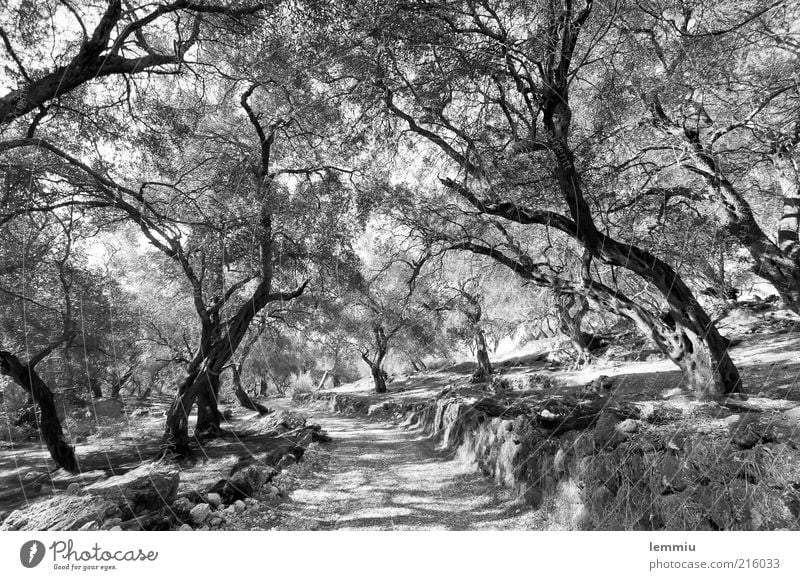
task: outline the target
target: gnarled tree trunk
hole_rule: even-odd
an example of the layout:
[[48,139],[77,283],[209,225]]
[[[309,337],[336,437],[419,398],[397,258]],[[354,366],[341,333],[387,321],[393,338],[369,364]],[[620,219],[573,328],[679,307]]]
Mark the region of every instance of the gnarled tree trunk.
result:
[[243,387],[241,379],[242,363],[237,364],[239,365],[232,365],[232,370],[234,386],[234,393],[238,401],[244,408],[255,411],[262,415],[270,413],[270,409],[254,401]]
[[493,371],[488,352],[486,337],[482,329],[477,328],[475,332],[475,343],[477,363],[477,367],[471,378],[472,382],[485,382],[491,379]]
[[583,318],[589,309],[589,304],[584,296],[572,294],[559,294],[556,298],[556,310],[560,332],[569,339],[576,353],[576,364],[580,366],[587,364],[591,361],[591,354],[589,344],[590,336],[583,332],[581,327]]
[[27,364],[22,363],[15,355],[5,351],[0,351],[0,374],[7,376],[28,392],[38,406],[41,414],[39,425],[40,432],[53,460],[61,467],[72,473],[77,473],[78,467],[73,447],[65,439],[60,421],[58,417],[52,392],[33,367],[42,357],[37,356],[37,360],[33,360]]
[[361,357],[369,366],[371,375],[376,393],[387,393],[386,374],[382,367],[384,359],[388,353],[389,344],[388,343],[389,339],[382,326],[376,325],[373,329],[376,350],[374,358],[370,358],[368,352],[362,352]]

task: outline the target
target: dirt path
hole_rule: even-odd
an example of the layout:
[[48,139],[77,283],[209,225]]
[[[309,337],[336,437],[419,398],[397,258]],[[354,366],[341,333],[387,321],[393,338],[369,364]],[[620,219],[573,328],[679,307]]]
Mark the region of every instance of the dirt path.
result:
[[359,417],[349,417],[304,408],[303,413],[311,415],[309,422],[320,423],[335,440],[331,443],[313,446],[293,470],[299,484],[287,501],[275,506],[278,530],[414,530],[537,529],[535,513],[513,498],[509,492],[435,447],[434,443],[419,431],[369,421]]

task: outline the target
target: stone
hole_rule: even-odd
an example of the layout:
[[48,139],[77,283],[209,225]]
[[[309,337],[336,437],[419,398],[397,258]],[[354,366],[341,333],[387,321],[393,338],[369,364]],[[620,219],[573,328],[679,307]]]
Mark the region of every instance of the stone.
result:
[[207,504],[199,504],[190,510],[190,517],[193,523],[199,525],[204,523],[208,519],[211,514],[211,507]]
[[591,382],[590,386],[593,390],[598,391],[602,389],[605,390],[609,390],[613,387],[613,383],[612,379],[605,375],[600,375]]
[[713,430],[711,426],[707,424],[703,424],[697,427],[697,433],[699,434],[706,435],[710,434],[714,431]]
[[102,529],[106,529],[110,530],[112,528],[116,526],[121,526],[121,525],[123,521],[121,518],[111,518],[106,520],[103,524]]
[[741,416],[737,414],[735,414],[727,417],[723,419],[723,421],[729,428],[734,426],[741,418]]
[[83,490],[80,484],[74,482],[69,484],[66,490],[67,495],[74,496],[78,496],[83,494]]
[[197,529],[200,531],[210,531],[210,530],[209,526],[205,525]]
[[241,500],[237,500],[233,505],[236,513],[241,513],[245,511],[246,509],[246,503]]
[[639,426],[637,421],[633,419],[626,419],[616,425],[616,430],[623,433],[634,433],[638,432]]
[[91,495],[110,500],[119,505],[128,505],[133,512],[154,510],[170,504],[175,500],[179,482],[179,473],[177,468],[169,464],[147,463],[125,474],[109,478],[92,484],[86,487],[86,492]]
[[118,418],[122,416],[124,408],[123,404],[119,399],[109,398],[103,398],[101,399],[97,399],[92,402],[92,408],[96,417],[114,418]]
[[237,513],[234,506],[230,505],[225,508],[222,512],[222,513],[226,519],[233,516]]
[[193,531],[193,528],[188,524],[182,524],[178,529],[178,531]]
[[12,512],[0,527],[0,530],[17,531],[73,531],[78,530],[89,522],[103,522],[111,518],[119,518],[122,514],[118,504],[106,499],[87,495],[78,496],[58,495],[42,501],[30,504],[24,508]]
[[798,406],[787,410],[782,413],[783,418],[789,422],[796,423],[800,424],[800,406]]
[[249,465],[234,472],[228,480],[223,480],[221,485],[215,486],[215,489],[219,489],[221,497],[227,502],[231,502],[250,497],[259,491],[264,485],[268,481],[277,473],[274,469],[270,467],[263,469],[256,465]]
[[97,521],[88,521],[80,527],[79,527],[77,531],[95,531],[100,529],[99,525],[98,525]]
[[109,529],[108,531],[123,531],[123,529],[121,526],[117,525]]
[[281,458],[277,464],[277,469],[283,469],[289,466],[294,465],[297,461],[296,457],[290,453],[285,453]]
[[211,528],[216,528],[222,525],[223,521],[223,519],[217,516],[211,518],[209,524]]
[[190,500],[186,497],[178,497],[172,504],[172,510],[174,511],[177,518],[182,521],[189,519],[191,510],[195,507],[195,503]]
[[217,493],[209,493],[206,497],[207,502],[214,508],[218,508],[222,503],[222,497]]
[[594,441],[595,445],[599,450],[608,447],[612,447],[624,440],[629,436],[625,433],[617,430],[617,426],[620,422],[619,416],[612,412],[605,411],[600,414],[595,425],[594,434]]

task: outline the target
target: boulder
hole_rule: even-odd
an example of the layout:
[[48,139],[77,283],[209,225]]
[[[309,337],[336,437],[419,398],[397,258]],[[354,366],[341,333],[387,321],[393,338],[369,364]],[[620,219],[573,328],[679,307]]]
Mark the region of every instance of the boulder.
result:
[[193,531],[193,528],[188,524],[182,524],[178,529],[178,531]]
[[245,502],[241,500],[237,500],[233,505],[236,513],[241,513],[245,511],[246,510],[246,506]]
[[172,509],[177,519],[181,521],[185,521],[189,519],[191,510],[195,507],[195,503],[185,497],[180,497],[172,503]]
[[222,497],[217,493],[208,493],[206,497],[206,501],[214,508],[218,508],[222,503]]
[[191,509],[190,515],[192,522],[198,525],[203,524],[210,516],[212,511],[209,505],[205,504],[199,504]]
[[272,479],[278,471],[271,467],[263,468],[252,464],[243,467],[234,471],[228,479],[222,480],[214,486],[213,491],[219,494],[226,503],[232,503],[236,501],[251,497],[261,489],[263,485]]
[[177,468],[169,464],[149,463],[141,466],[122,475],[109,478],[92,484],[86,487],[85,491],[92,496],[101,497],[121,506],[128,506],[133,513],[145,510],[155,510],[170,504],[175,500],[179,482],[179,473]]
[[85,495],[79,496],[60,495],[31,504],[25,508],[12,512],[0,527],[0,530],[19,531],[43,531],[50,530],[67,531],[78,530],[87,524],[92,522],[100,524],[111,518],[117,518],[121,516],[121,510],[115,502],[99,497]]
[[85,524],[78,528],[78,531],[96,531],[100,529],[100,527],[97,522],[98,521],[92,520],[85,523]]

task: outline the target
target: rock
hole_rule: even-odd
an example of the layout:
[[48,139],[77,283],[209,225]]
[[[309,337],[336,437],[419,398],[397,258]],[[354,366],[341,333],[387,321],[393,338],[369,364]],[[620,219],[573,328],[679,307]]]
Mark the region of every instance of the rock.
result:
[[789,422],[796,423],[800,424],[800,406],[786,410],[782,414],[783,418]]
[[612,379],[605,375],[600,375],[592,381],[590,385],[592,389],[596,391],[601,390],[609,390],[613,387],[613,383]]
[[626,419],[616,425],[616,430],[620,432],[629,434],[638,432],[639,426],[637,421],[633,419]]
[[260,490],[267,481],[271,480],[278,471],[270,467],[263,469],[256,465],[252,464],[244,467],[233,472],[229,479],[218,482],[214,487],[214,491],[220,495],[226,503],[231,503],[241,499],[249,498]]
[[190,512],[195,507],[195,503],[190,500],[186,497],[178,497],[172,504],[172,508],[178,520],[184,521],[190,518]]
[[193,531],[193,528],[188,524],[182,524],[178,529],[178,531]]
[[737,414],[735,414],[727,417],[723,419],[723,421],[729,428],[735,425],[741,418],[741,416]]
[[297,461],[296,457],[292,453],[288,453],[283,455],[277,464],[277,469],[283,469],[296,463]]
[[170,504],[175,499],[179,482],[179,473],[177,468],[169,464],[147,463],[123,475],[109,478],[87,486],[86,493],[107,499],[121,506],[127,504],[133,512],[154,510]]
[[620,423],[620,419],[614,412],[603,411],[597,420],[594,431],[594,441],[595,445],[599,450],[607,447],[612,448],[617,444],[629,437],[627,433],[620,431],[615,427]]
[[72,496],[76,496],[83,495],[83,490],[79,483],[74,482],[69,484],[66,490],[66,494]]
[[712,427],[710,425],[706,424],[701,424],[703,425],[698,426],[696,430],[698,434],[706,435],[712,433],[713,431]]
[[117,504],[107,499],[86,495],[78,496],[58,495],[39,502],[33,503],[22,509],[12,512],[0,527],[0,530],[23,531],[64,531],[77,530],[89,522],[103,522],[108,519],[121,517],[121,510]]
[[99,525],[98,525],[97,521],[91,521],[87,522],[79,528],[78,527],[78,531],[95,531],[100,529]]
[[117,525],[109,529],[108,531],[123,531],[123,529],[121,526]]
[[208,519],[211,514],[211,507],[207,504],[199,504],[190,510],[190,517],[193,523],[199,525],[204,523]]
[[241,513],[245,511],[246,509],[246,503],[241,500],[237,500],[233,505],[234,509],[236,513]]
[[234,505],[230,505],[225,508],[222,512],[223,515],[226,519],[233,516],[237,513],[235,508]]
[[205,525],[197,529],[200,531],[210,531],[210,530],[209,526]]
[[112,528],[116,526],[121,526],[123,520],[120,518],[112,518],[107,520],[102,524],[102,529],[110,530]]
[[209,493],[206,497],[207,502],[214,508],[218,508],[222,503],[222,497],[217,493]]
[[211,518],[209,524],[211,528],[216,528],[220,527],[223,523],[224,520],[221,518],[216,516]]
[[117,418],[123,415],[123,404],[119,399],[109,398],[102,399],[97,399],[93,401],[92,407],[96,417]]

